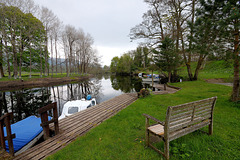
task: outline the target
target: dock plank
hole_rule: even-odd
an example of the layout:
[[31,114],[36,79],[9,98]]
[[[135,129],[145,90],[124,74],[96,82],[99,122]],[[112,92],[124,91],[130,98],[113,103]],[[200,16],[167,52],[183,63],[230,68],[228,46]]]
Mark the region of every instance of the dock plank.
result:
[[102,122],[111,117],[132,103],[137,99],[137,95],[132,93],[128,94],[124,94],[104,102],[68,117],[65,118],[59,121],[60,134],[50,138],[47,140],[31,148],[19,155],[13,158],[17,160],[25,159],[23,160],[34,159],[43,159],[47,156],[54,153],[59,150],[63,148],[68,144],[75,140],[79,136],[81,136],[88,132],[91,129],[102,123]]

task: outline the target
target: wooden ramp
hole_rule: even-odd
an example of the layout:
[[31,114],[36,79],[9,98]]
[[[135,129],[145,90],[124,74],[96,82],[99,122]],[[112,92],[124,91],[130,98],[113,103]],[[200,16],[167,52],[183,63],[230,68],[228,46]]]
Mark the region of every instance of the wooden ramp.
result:
[[119,96],[87,109],[65,118],[59,121],[60,134],[57,135],[29,149],[25,152],[13,158],[17,160],[21,159],[25,160],[32,159],[36,160],[38,159],[42,159],[51,154],[52,154],[61,149],[74,140],[79,136],[83,135],[87,132],[92,128],[98,125],[105,120],[109,118],[132,103],[137,99],[137,93],[128,93]]

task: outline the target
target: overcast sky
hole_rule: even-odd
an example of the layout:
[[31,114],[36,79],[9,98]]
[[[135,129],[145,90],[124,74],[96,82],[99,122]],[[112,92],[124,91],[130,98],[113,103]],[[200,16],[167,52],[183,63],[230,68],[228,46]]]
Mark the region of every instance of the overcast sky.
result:
[[119,56],[125,52],[131,50],[136,49],[138,41],[131,42],[129,37],[130,29],[136,25],[142,22],[142,17],[143,13],[147,11],[147,5],[141,0],[35,0],[35,2],[41,6],[45,6],[54,12],[64,24],[69,24],[74,26],[77,28],[82,28],[86,33],[90,33],[94,39],[94,45],[98,52],[102,57],[102,65],[110,65],[112,57]]

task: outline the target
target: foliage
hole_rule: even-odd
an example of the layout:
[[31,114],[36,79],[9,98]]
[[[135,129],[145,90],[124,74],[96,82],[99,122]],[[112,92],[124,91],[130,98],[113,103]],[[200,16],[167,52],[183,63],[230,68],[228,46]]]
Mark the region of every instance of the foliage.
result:
[[117,57],[113,57],[111,61],[110,69],[112,73],[121,74],[131,74],[132,70],[132,59],[129,54],[124,54],[119,58]]
[[[24,13],[18,8],[13,6],[9,6],[1,5],[0,8],[0,16],[1,14],[0,23],[2,24],[0,29],[1,45],[1,51],[2,53],[0,58],[3,61],[0,70],[3,70],[3,67],[13,68],[14,74],[15,79],[18,74],[18,67],[23,66],[28,69],[34,67],[36,68],[40,66],[40,59],[42,59],[42,51],[44,46],[42,44],[44,41],[45,31],[42,22],[30,13]],[[12,70],[8,70],[9,75]],[[24,67],[23,70],[27,70]]]
[[159,45],[158,50],[156,49],[153,50],[154,56],[154,61],[156,65],[164,71],[170,72],[174,71],[177,67],[179,63],[179,57],[174,46],[173,40],[168,37],[166,37],[162,42],[161,40],[161,45]]
[[[170,159],[175,160],[181,159],[185,154],[185,159],[190,159],[194,160],[199,159],[235,159],[240,156],[239,148],[240,144],[239,140],[240,132],[239,118],[240,110],[238,107],[234,107],[232,102],[229,102],[229,96],[231,91],[230,87],[221,85],[211,84],[200,81],[193,81],[174,84],[175,86],[183,88],[175,94],[157,95],[152,95],[143,99],[139,99],[135,102],[109,119],[103,122],[98,126],[91,130],[83,136],[77,138],[77,140],[68,145],[63,149],[48,157],[47,160],[56,159],[107,159],[133,159],[163,159],[162,156],[152,149],[146,148],[144,139],[145,135],[145,119],[141,114],[146,113],[163,121],[165,118],[167,107],[215,96],[219,96],[214,111],[214,131],[212,136],[197,131],[170,142],[170,148],[175,150],[177,153],[170,152]],[[207,131],[207,127],[203,129]],[[161,145],[163,143],[157,143]]]
[[138,96],[139,98],[143,98],[149,95],[150,95],[150,90],[147,88],[143,88],[139,91],[141,92],[138,92]]
[[[213,34],[214,35],[207,33],[207,39],[210,39],[211,44],[207,44],[210,46],[213,41],[217,41],[217,46],[222,50],[227,50],[231,51],[233,56],[234,62],[234,75],[233,86],[232,101],[237,101],[239,98],[239,89],[240,91],[239,84],[239,47],[240,25],[240,11],[239,13],[240,4],[238,0],[226,1],[228,0],[215,1],[201,0],[201,9],[199,12],[199,18],[201,22],[206,21],[208,26],[214,26],[214,27],[210,29],[205,25],[201,25],[205,23],[200,23],[199,27],[200,26],[203,26],[202,30],[203,29],[209,29]],[[215,47],[213,51],[217,52],[218,47]],[[209,48],[209,47],[205,47],[207,49],[206,52]],[[201,32],[203,31],[201,30],[197,30]],[[204,48],[204,46],[200,47]]]

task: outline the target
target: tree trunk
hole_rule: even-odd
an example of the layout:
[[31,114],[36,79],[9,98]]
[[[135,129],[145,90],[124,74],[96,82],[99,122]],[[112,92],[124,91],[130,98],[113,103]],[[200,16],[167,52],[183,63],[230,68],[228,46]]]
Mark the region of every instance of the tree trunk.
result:
[[23,50],[23,46],[22,39],[20,45],[19,50],[20,54],[19,59],[19,77],[21,80],[21,76],[22,62],[22,56]]
[[197,66],[195,70],[195,74],[194,75],[193,80],[197,80],[198,78],[199,71],[204,60],[204,56],[202,55],[200,55],[198,61]]
[[45,40],[45,76],[48,76],[48,41],[47,32],[46,34],[45,37],[46,35]]
[[53,47],[52,36],[50,40],[51,42],[51,66],[52,76],[53,78]]
[[40,77],[42,77],[43,69],[43,67],[42,62],[43,64],[42,57],[43,59],[42,47],[40,43]]
[[1,38],[0,45],[0,78],[4,77],[3,63],[3,41]]
[[14,79],[17,79],[18,78],[18,74],[17,67],[18,69],[17,60],[17,55],[16,44],[15,33],[12,34],[13,38],[12,36],[13,40],[12,38],[12,45],[13,59],[13,67],[14,71],[13,76],[14,74]]
[[234,33],[235,38],[234,43],[234,76],[233,85],[232,98],[231,96],[232,100],[233,101],[237,101],[239,98],[239,31],[236,26],[235,31],[235,35]]
[[58,68],[58,59],[57,54],[58,56],[57,47],[57,38],[55,36],[55,47],[56,61],[56,74],[57,76]]
[[32,76],[32,72],[31,74],[32,68],[32,59],[31,55],[32,57],[31,52],[31,48],[29,43],[29,47],[30,61],[30,67],[29,67],[30,69],[29,78],[33,77]]
[[168,83],[171,83],[171,72],[168,72]]

